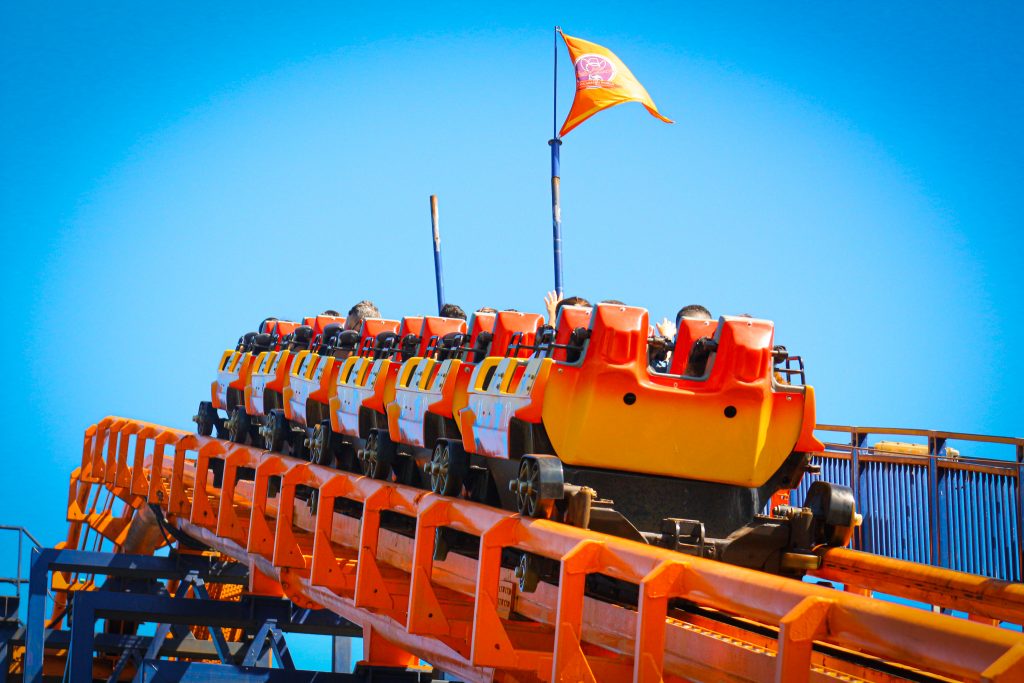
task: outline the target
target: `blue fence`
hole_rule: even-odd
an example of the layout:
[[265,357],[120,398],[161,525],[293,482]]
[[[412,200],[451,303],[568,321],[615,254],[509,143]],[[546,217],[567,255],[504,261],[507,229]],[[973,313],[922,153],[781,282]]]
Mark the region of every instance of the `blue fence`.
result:
[[[812,481],[820,479],[852,487],[863,523],[854,536],[853,548],[881,555],[1012,581],[1021,581],[1024,552],[1021,530],[1024,522],[1024,491],[1021,486],[1024,469],[1024,439],[985,436],[931,431],[818,425],[819,437],[833,436],[833,442],[823,438],[827,450],[813,458],[812,463],[820,467],[820,473],[806,476],[791,496],[795,504],[801,504]],[[1006,451],[1007,459],[967,457],[947,444],[952,440],[966,450],[984,444],[1000,444]],[[925,443],[918,444],[879,440],[878,436],[916,439]],[[844,443],[834,441],[839,432],[845,435]]]

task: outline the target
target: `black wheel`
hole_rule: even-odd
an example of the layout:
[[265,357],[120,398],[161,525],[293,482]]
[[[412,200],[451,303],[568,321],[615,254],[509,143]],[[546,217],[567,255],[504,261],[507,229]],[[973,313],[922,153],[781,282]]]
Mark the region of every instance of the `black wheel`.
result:
[[391,441],[388,434],[380,430],[371,430],[361,456],[362,465],[364,474],[375,479],[386,479],[390,476],[395,453],[394,445]]
[[432,454],[431,460],[427,467],[430,478],[430,489],[435,493],[446,496],[458,496],[462,491],[465,472],[465,453],[453,442],[443,440],[438,442]]
[[269,451],[281,452],[287,435],[288,428],[287,421],[282,411],[273,409],[267,417],[266,423],[262,429],[263,441],[264,448]]
[[336,457],[336,438],[332,430],[328,421],[324,421],[315,426],[309,440],[309,460],[315,464],[325,466],[330,466],[334,464]]
[[[554,507],[554,497],[544,495],[546,489],[552,485],[545,481],[541,463],[534,457],[523,457],[520,462],[519,474],[515,486],[516,504],[518,513],[531,517],[546,518],[551,517]],[[558,470],[558,480],[562,479]],[[554,485],[560,487],[561,481]]]
[[211,402],[207,401],[201,401],[196,415],[193,416],[193,420],[196,424],[197,433],[202,436],[208,437],[212,435],[215,426],[219,426],[219,417]]
[[227,431],[228,439],[234,443],[243,444],[247,443],[250,430],[251,422],[249,416],[242,407],[236,406],[231,412],[228,420],[225,424]]
[[814,481],[808,490],[804,505],[812,511],[813,519],[813,538],[815,543],[838,547],[846,546],[851,540],[854,530],[860,524],[860,517],[856,512],[855,500],[851,488],[823,481]]
[[525,552],[520,556],[520,561],[515,570],[515,575],[519,581],[519,590],[523,593],[533,593],[536,589],[540,579],[540,575],[537,558],[531,553]]

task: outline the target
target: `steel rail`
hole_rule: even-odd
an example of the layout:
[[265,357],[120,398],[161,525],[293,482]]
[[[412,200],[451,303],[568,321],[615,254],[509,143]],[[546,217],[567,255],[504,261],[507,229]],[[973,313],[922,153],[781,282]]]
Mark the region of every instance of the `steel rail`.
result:
[[[1024,637],[1013,632],[739,568],[543,520],[528,520],[501,510],[328,469],[283,456],[154,425],[110,417],[86,431],[79,482],[104,484],[134,505],[141,500],[159,505],[180,527],[231,556],[251,563],[279,583],[286,596],[329,608],[413,653],[477,681],[485,671],[519,671],[551,679],[595,679],[628,674],[635,680],[660,680],[664,673],[687,678],[722,677],[725,663],[736,667],[726,673],[738,680],[816,680],[811,664],[811,646],[816,640],[940,674],[972,680],[1010,680],[1024,668]],[[695,640],[693,628],[666,618],[668,600],[677,598],[780,628],[776,651],[753,652],[740,644],[705,633]],[[516,600],[516,610],[541,623],[524,625],[498,615],[502,549],[508,547],[560,561],[559,585]],[[434,530],[448,526],[480,537],[480,561],[462,558],[462,580],[448,582],[447,562],[434,562]],[[639,586],[640,597],[637,611],[584,598],[584,578],[597,572]],[[395,511],[416,519],[415,541],[406,540],[405,554],[390,555],[381,543],[402,544],[380,524],[381,511]],[[319,493],[319,513],[306,516],[294,498],[297,485],[314,487]],[[340,520],[333,505],[341,497],[363,505],[362,523]],[[213,489],[210,461],[223,461],[223,488]],[[238,467],[255,468],[254,482],[234,485]],[[281,490],[275,498],[268,496],[271,478],[279,478]],[[135,440],[133,464],[127,453]]]

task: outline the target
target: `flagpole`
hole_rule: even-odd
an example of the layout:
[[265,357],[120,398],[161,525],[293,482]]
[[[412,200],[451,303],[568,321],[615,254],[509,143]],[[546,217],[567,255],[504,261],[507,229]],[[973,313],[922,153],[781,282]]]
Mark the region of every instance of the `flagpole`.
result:
[[559,299],[563,298],[562,277],[562,253],[560,198],[560,149],[561,141],[558,135],[557,118],[557,105],[558,39],[560,28],[556,26],[554,30],[553,127],[553,137],[549,142],[551,149],[551,187],[552,207],[555,292]]
[[436,195],[430,195],[430,203],[432,230],[434,258],[436,287],[438,308],[439,316],[445,303],[444,294],[443,275],[440,244],[439,225],[438,203]]

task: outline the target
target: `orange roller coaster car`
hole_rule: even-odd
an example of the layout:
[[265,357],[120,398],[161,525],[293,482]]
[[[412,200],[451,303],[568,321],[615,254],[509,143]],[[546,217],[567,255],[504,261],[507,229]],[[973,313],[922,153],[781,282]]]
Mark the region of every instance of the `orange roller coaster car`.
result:
[[[319,344],[297,353],[285,382],[283,411],[274,410],[262,432],[270,434],[279,416],[282,429],[301,434],[318,464],[330,464],[519,512],[774,572],[798,574],[817,565],[816,545],[845,545],[858,521],[849,489],[818,481],[802,507],[780,506],[767,511],[773,493],[795,487],[809,466],[810,454],[824,448],[814,437],[814,391],[788,369],[786,351],[774,345],[772,322],[745,317],[681,321],[667,374],[651,370],[648,313],[642,308],[602,303],[592,308],[564,306],[552,328],[539,315],[512,311],[476,315],[471,322],[435,317],[366,322],[358,339],[352,334],[345,343],[328,329]],[[268,449],[290,448],[281,440],[264,440]],[[310,457],[293,444],[291,454]]]

